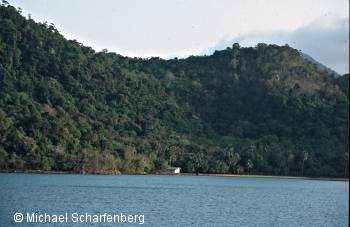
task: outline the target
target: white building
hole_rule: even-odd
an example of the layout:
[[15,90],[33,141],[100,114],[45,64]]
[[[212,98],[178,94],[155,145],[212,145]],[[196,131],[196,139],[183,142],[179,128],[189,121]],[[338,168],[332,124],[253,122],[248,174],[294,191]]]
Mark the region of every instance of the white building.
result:
[[181,168],[179,167],[169,167],[166,169],[167,173],[172,174],[180,174],[180,172]]

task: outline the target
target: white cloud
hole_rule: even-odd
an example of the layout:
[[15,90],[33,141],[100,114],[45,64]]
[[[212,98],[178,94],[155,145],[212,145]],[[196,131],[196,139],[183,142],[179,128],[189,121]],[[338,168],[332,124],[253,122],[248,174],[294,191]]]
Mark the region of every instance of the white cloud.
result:
[[343,18],[333,15],[329,15],[320,17],[309,24],[292,31],[280,30],[276,31],[254,32],[246,33],[230,39],[226,37],[217,43],[214,47],[206,49],[201,54],[210,54],[216,50],[222,50],[236,42],[243,46],[254,46],[258,43],[268,43],[282,45],[287,44],[308,54],[321,63],[333,69],[341,74],[349,72],[349,18]]
[[[54,23],[57,29],[68,39],[76,39],[85,45],[90,46],[98,51],[106,48],[111,51],[128,56],[146,57],[155,56],[163,57],[174,56],[182,57],[200,54],[202,50],[211,46],[224,48],[230,45],[233,37],[244,45],[253,45],[261,41],[280,44],[290,43],[291,46],[301,49],[323,63],[341,72],[348,71],[342,62],[347,61],[345,50],[349,50],[341,43],[344,39],[344,26],[348,26],[348,21],[332,20],[330,14],[342,18],[349,16],[349,0],[222,0],[218,1],[208,0],[149,0],[145,1],[135,0],[104,0],[100,1],[92,0],[7,0],[12,4],[23,9],[23,15],[30,13],[33,19],[37,21]],[[214,46],[225,33],[227,38],[223,39],[218,46]],[[312,23],[317,17],[320,21]]]

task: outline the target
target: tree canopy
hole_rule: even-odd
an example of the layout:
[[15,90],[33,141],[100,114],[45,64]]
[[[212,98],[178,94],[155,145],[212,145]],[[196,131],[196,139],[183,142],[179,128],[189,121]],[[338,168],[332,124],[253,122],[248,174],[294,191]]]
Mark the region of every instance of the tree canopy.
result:
[[172,165],[181,167],[185,172],[202,173],[241,173],[287,175],[328,176],[339,177],[348,176],[348,140],[349,74],[337,78],[303,58],[300,52],[288,46],[259,44],[255,47],[243,48],[236,44],[222,51],[216,51],[212,56],[194,56],[184,59],[165,60],[158,58],[145,59],[125,57],[108,51],[97,52],[74,40],[66,40],[57,30],[53,24],[37,23],[30,18],[26,19],[14,7],[3,3],[0,8],[0,169],[5,171],[18,170],[50,170],[94,173],[120,171],[124,173],[146,173]]

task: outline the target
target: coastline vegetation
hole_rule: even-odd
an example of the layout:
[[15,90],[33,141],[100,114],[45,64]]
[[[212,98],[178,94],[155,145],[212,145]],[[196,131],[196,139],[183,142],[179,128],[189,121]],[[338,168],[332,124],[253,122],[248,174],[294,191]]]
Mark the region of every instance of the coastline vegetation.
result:
[[349,74],[338,77],[320,69],[314,64],[302,57],[300,52],[288,46],[259,44],[255,47],[243,48],[236,44],[222,51],[216,51],[212,56],[194,56],[184,59],[165,60],[158,58],[143,59],[126,57],[106,51],[97,52],[75,40],[66,40],[52,24],[38,23],[21,15],[20,10],[4,2],[0,7],[0,171],[57,171],[81,173],[148,173],[171,166],[179,166],[186,173],[251,174],[307,176],[348,177]]

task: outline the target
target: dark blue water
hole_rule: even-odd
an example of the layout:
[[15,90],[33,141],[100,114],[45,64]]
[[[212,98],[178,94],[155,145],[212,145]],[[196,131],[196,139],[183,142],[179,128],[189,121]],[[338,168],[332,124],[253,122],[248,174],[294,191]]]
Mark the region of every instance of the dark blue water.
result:
[[[0,174],[0,226],[108,226],[129,225],[121,222],[99,223],[87,222],[73,222],[70,216],[73,212],[80,216],[106,213],[112,215],[144,215],[143,226],[347,226],[349,206],[349,182],[290,179],[242,178],[219,177],[173,176],[111,176],[77,175],[13,174]],[[25,219],[22,223],[15,223],[13,217],[15,212],[40,214],[57,215],[68,213],[68,222],[58,223],[32,223],[28,224]],[[133,221],[133,226],[142,226],[140,216]]]

